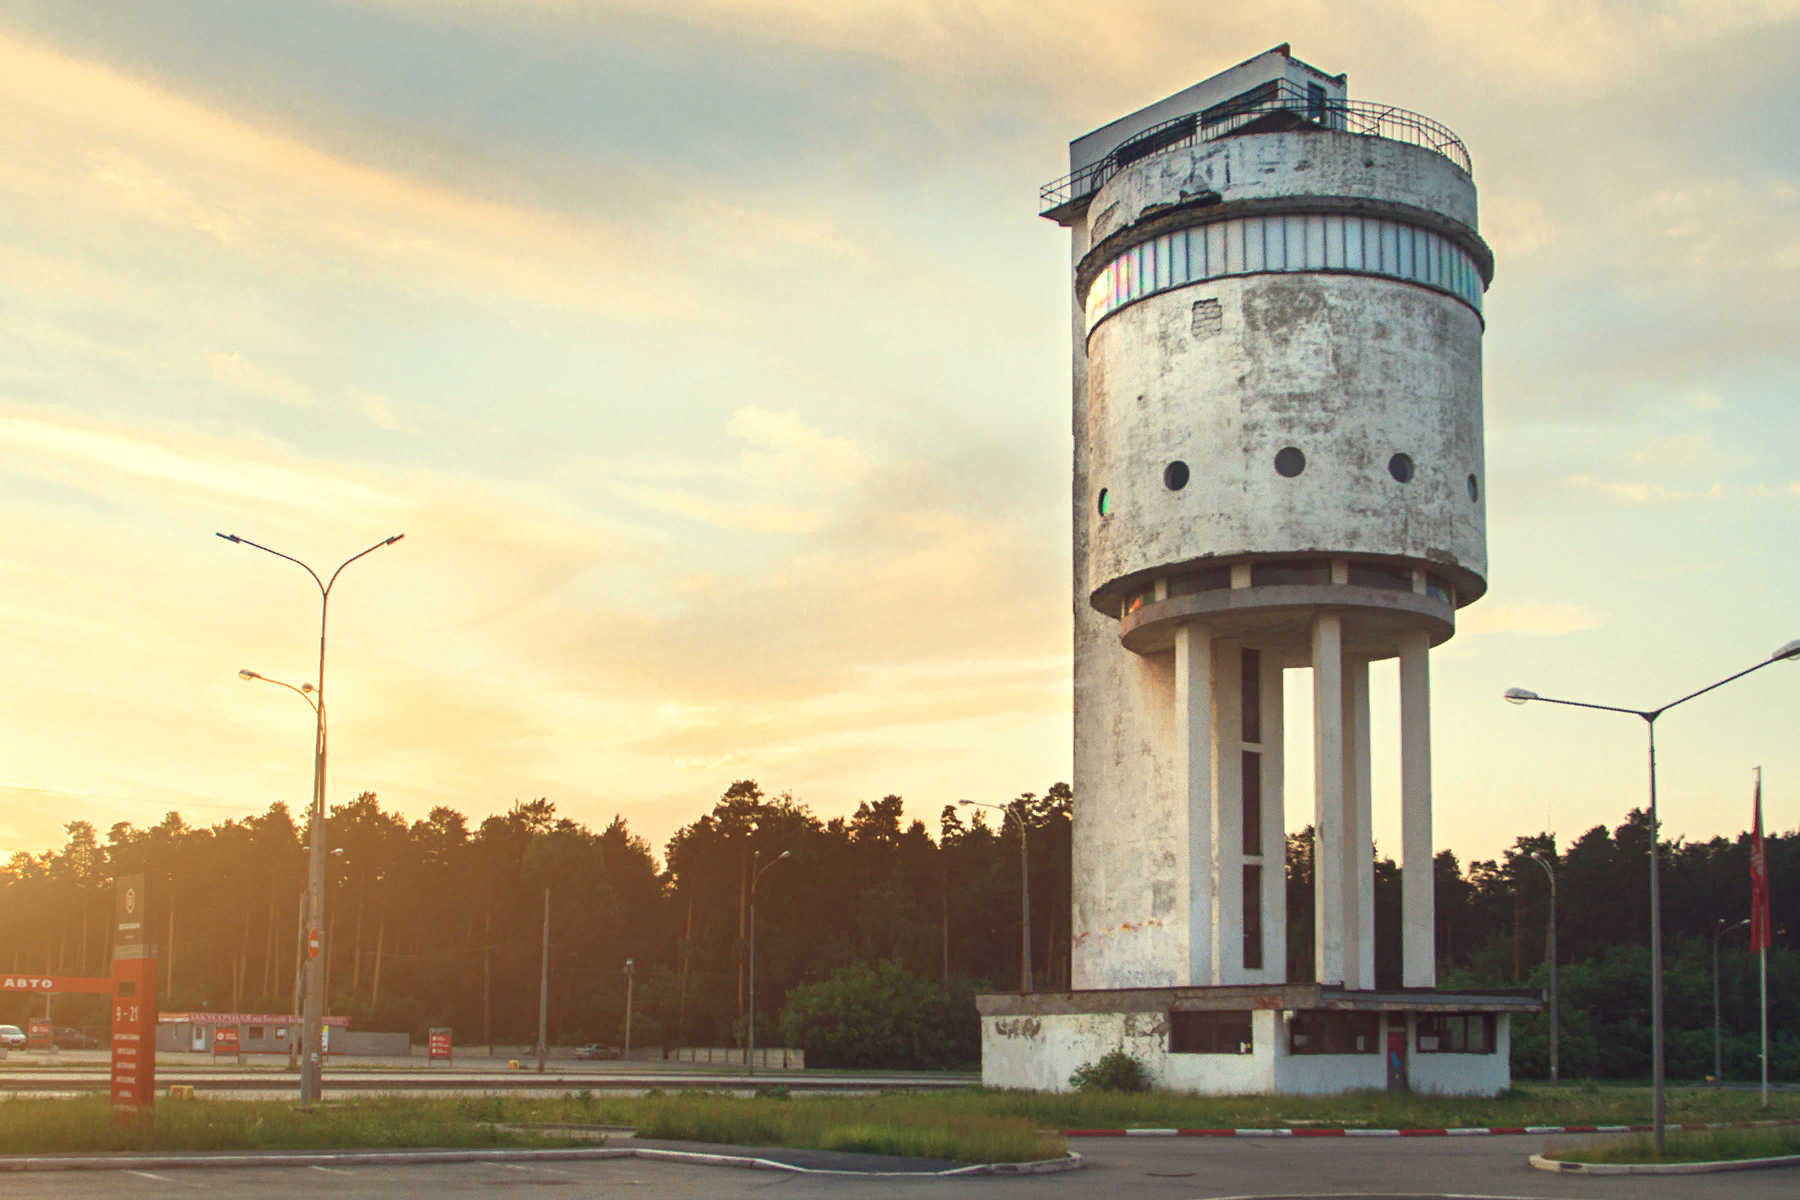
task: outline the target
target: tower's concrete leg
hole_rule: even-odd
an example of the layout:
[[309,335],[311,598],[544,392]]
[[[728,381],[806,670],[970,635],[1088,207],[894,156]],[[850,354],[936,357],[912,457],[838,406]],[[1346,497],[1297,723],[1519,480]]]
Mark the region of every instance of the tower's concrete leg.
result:
[[1184,984],[1205,986],[1217,983],[1214,973],[1212,865],[1214,861],[1213,830],[1213,651],[1211,634],[1204,626],[1188,623],[1176,628],[1175,663],[1177,770],[1185,801],[1178,809],[1187,824],[1186,892],[1188,961],[1176,975]]
[[1264,967],[1259,980],[1266,982],[1285,982],[1287,975],[1284,778],[1283,666],[1279,655],[1266,652],[1261,655],[1261,685],[1260,689],[1262,790],[1262,892]]
[[1234,642],[1213,642],[1213,709],[1212,872],[1211,883],[1214,898],[1211,979],[1218,984],[1248,983],[1243,960],[1244,898],[1241,883],[1245,861],[1242,817],[1243,793],[1243,731],[1242,647]]
[[1429,638],[1424,632],[1402,634],[1400,641],[1400,691],[1402,826],[1402,981],[1404,987],[1435,988],[1435,920],[1430,741]]
[[1313,620],[1312,657],[1314,692],[1315,829],[1314,857],[1315,949],[1315,979],[1322,984],[1345,984],[1344,914],[1346,817],[1344,692],[1341,619],[1336,613],[1318,613]]
[[1346,655],[1343,664],[1344,775],[1345,805],[1343,846],[1344,896],[1340,917],[1344,921],[1345,987],[1359,989],[1374,989],[1374,898],[1370,698],[1368,660]]

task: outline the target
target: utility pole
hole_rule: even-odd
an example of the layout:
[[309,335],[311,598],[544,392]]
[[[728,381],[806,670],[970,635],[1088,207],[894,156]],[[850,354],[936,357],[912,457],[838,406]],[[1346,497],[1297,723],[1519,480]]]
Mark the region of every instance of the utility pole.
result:
[[624,963],[624,973],[627,979],[627,1001],[623,1052],[622,1059],[628,1060],[630,1055],[633,999],[634,971],[634,960],[629,958]]
[[[756,885],[760,881],[761,875],[780,861],[789,857],[789,851],[785,851],[752,875],[749,891],[749,994],[748,1029],[746,1063],[748,1075],[754,1074],[756,1004],[755,999],[755,937],[756,933],[755,912]],[[760,855],[759,851],[753,853],[752,865]]]
[[1029,893],[1027,828],[1022,803],[1017,807],[989,804],[960,798],[958,805],[997,809],[1016,824],[1020,839],[1021,879],[1021,994],[1032,992],[1031,941],[1030,937],[1031,927]]
[[547,1055],[547,1011],[549,944],[550,892],[546,887],[544,894],[544,908],[540,986],[538,1040],[537,1044],[538,1072],[544,1074]]
[[1749,917],[1729,925],[1723,917],[1716,920],[1712,941],[1712,955],[1715,1068],[1713,1078],[1715,1086],[1722,1085],[1722,1037],[1719,953],[1721,936],[1739,927],[1751,924]]
[[1535,851],[1529,856],[1544,869],[1549,880],[1550,898],[1548,929],[1548,954],[1550,969],[1549,1051],[1550,1078],[1553,1086],[1559,1085],[1559,1043],[1560,1021],[1558,1002],[1558,976],[1556,875],[1548,860],[1541,854]]

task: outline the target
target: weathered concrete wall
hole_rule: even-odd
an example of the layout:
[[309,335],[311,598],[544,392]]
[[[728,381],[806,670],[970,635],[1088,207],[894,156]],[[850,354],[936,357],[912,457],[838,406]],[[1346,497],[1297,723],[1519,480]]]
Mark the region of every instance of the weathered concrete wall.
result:
[[[988,1087],[1054,1091],[1069,1091],[1069,1077],[1077,1068],[1115,1050],[1124,1050],[1145,1065],[1155,1087],[1208,1094],[1333,1094],[1388,1086],[1383,1054],[1292,1055],[1288,1051],[1282,1012],[1261,1009],[1252,1013],[1253,1054],[1169,1054],[1167,1017],[1162,1014],[1102,1013],[983,1017],[983,1084]],[[1449,1095],[1497,1095],[1509,1086],[1507,1016],[1500,1015],[1497,1055],[1408,1055],[1411,1090]]]
[[[1095,522],[1086,547],[1087,591],[1113,613],[1128,588],[1160,568],[1206,558],[1314,552],[1406,557],[1455,577],[1461,601],[1481,594],[1486,572],[1484,503],[1468,495],[1467,476],[1484,477],[1480,318],[1459,300],[1417,285],[1359,276],[1285,274],[1220,279],[1148,297],[1106,319],[1089,339],[1087,380],[1088,508],[1095,511],[1100,488],[1108,489],[1112,514]],[[1277,473],[1273,458],[1290,445],[1306,454],[1306,468],[1294,479]],[[1164,486],[1164,468],[1177,459],[1190,466],[1190,482],[1179,491]],[[1389,476],[1388,462],[1396,452],[1410,455],[1417,473],[1405,484]],[[1193,315],[1202,304],[1220,319],[1204,326]]]
[[1497,1096],[1510,1087],[1510,1014],[1502,1013],[1496,1016],[1496,1052],[1492,1054],[1412,1054],[1409,1064],[1409,1085],[1416,1092],[1455,1095]]
[[1472,179],[1444,156],[1426,148],[1380,138],[1337,132],[1290,132],[1226,138],[1150,156],[1111,179],[1094,195],[1089,207],[1090,242],[1097,245],[1130,225],[1212,192],[1225,204],[1297,197],[1336,202],[1315,211],[1354,210],[1359,204],[1399,206],[1443,216],[1474,232],[1478,226],[1476,192]]

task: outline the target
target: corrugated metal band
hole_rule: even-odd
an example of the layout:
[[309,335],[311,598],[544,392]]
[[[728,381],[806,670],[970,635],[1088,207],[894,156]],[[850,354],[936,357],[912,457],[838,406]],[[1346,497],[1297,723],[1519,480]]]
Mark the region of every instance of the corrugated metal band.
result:
[[1217,278],[1275,272],[1345,272],[1399,279],[1447,292],[1481,313],[1484,285],[1474,261],[1463,249],[1439,234],[1399,222],[1350,215],[1330,214],[1233,218],[1159,236],[1123,252],[1102,269],[1088,291],[1085,324],[1089,333],[1110,314],[1149,295]]

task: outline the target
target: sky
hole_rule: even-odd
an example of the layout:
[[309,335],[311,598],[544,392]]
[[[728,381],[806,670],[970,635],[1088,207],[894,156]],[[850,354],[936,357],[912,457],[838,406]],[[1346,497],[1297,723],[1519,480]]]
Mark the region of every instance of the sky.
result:
[[[1350,95],[1428,114],[1468,144],[1496,266],[1485,335],[1490,588],[1433,658],[1436,841],[1469,861],[1542,829],[1568,839],[1645,801],[1643,725],[1631,717],[1501,702],[1504,687],[1648,709],[1759,661],[1799,633],[1800,424],[1793,415],[1800,376],[1800,1],[1450,3],[677,0],[642,2],[0,0],[0,854],[60,845],[67,820],[211,823],[309,796],[312,715],[291,692],[237,677],[241,667],[296,684],[316,677],[319,592],[299,567],[213,536],[234,532],[328,570],[369,545],[407,535],[346,569],[332,593],[328,674],[334,804],[366,790],[413,819],[442,804],[478,818],[539,795],[596,827],[618,813],[657,846],[742,777],[834,817],[892,792],[929,825],[959,797],[997,803],[1070,776],[1068,234],[1036,216],[1036,187],[1065,173],[1068,140],[1277,44],[1349,81]],[[1660,721],[1661,814],[1671,837],[1729,835],[1747,826],[1752,767],[1763,766],[1769,826],[1800,828],[1800,666],[1776,664]],[[1392,665],[1375,666],[1377,842],[1399,848]],[[1310,820],[1309,748],[1290,747],[1289,827]]]

